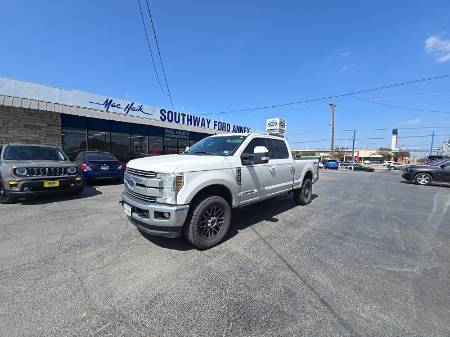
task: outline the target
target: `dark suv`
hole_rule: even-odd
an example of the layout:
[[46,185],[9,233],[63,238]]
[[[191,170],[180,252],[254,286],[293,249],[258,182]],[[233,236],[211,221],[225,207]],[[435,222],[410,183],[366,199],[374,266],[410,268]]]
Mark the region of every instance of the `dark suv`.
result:
[[405,168],[402,177],[406,180],[421,185],[430,185],[433,181],[444,182],[450,182],[450,159],[435,162],[431,165],[419,165],[409,166]]
[[39,193],[45,193],[58,191],[73,194],[78,194],[82,192],[84,185],[82,175],[79,168],[69,160],[62,150],[54,146],[34,145],[25,144],[21,145],[10,144],[0,148],[0,203],[10,203],[15,201],[18,197],[31,195]]

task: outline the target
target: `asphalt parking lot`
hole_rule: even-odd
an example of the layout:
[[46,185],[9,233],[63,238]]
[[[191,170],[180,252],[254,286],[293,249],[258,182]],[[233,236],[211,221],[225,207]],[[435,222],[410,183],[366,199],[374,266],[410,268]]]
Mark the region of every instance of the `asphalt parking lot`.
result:
[[450,188],[445,186],[425,187],[402,183],[399,172],[325,172],[314,187],[315,198],[309,206],[296,207],[290,197],[285,196],[234,212],[233,227],[227,241],[212,249],[203,252],[191,249],[184,241],[143,237],[127,220],[118,203],[121,185],[106,185],[87,188],[77,200],[61,197],[45,197],[10,205],[0,205],[0,335],[5,336],[450,336]]

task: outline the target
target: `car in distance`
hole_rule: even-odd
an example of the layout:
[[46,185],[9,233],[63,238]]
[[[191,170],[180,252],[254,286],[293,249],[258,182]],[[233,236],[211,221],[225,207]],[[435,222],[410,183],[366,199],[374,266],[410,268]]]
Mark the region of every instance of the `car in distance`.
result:
[[387,169],[392,170],[400,170],[405,168],[407,166],[403,163],[397,162],[392,162],[387,165],[386,166]]
[[403,172],[402,177],[409,182],[413,182],[420,185],[428,185],[434,182],[450,182],[450,160],[439,162],[439,165],[412,165],[405,168]]
[[374,172],[374,168],[372,167],[370,167],[357,163],[353,165],[353,170],[356,171],[357,171]]
[[86,183],[91,183],[96,180],[111,180],[117,182],[123,181],[124,165],[112,154],[108,152],[94,151],[81,151],[75,159],[75,162],[82,172]]
[[24,144],[9,144],[0,149],[0,203],[12,203],[19,197],[24,197],[40,193],[59,192],[65,192],[71,194],[78,194],[82,192],[84,184],[80,171],[76,165],[70,161],[61,149],[51,146]]
[[298,204],[305,205],[312,201],[312,185],[319,178],[317,160],[294,160],[285,139],[275,136],[252,134],[226,134],[207,137],[197,143],[180,155],[169,155],[136,159],[127,163],[124,179],[124,190],[122,194],[123,209],[131,222],[140,230],[149,234],[173,238],[183,235],[196,249],[207,249],[221,242],[227,233],[231,222],[231,209],[244,206],[288,192],[293,192],[294,201]]
[[338,170],[339,165],[338,161],[333,159],[329,159],[324,161],[324,168],[327,169],[334,169]]

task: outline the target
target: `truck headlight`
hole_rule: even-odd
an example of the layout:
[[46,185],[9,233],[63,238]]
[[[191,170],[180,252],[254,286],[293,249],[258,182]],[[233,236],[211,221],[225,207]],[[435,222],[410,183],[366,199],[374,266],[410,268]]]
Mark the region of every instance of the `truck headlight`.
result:
[[27,168],[20,167],[22,168],[17,168],[15,169],[15,173],[18,177],[19,176],[23,177],[28,175],[28,171]]
[[184,175],[166,174],[157,174],[157,178],[162,179],[162,197],[158,198],[158,201],[161,202],[171,204],[176,204],[176,199],[178,191],[183,187],[184,183]]
[[77,167],[69,167],[67,171],[68,174],[73,175],[77,173]]

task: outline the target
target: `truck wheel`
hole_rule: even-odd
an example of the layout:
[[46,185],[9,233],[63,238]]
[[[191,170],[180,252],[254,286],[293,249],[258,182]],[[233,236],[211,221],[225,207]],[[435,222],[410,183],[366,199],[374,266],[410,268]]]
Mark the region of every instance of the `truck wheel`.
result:
[[309,204],[312,200],[312,182],[310,178],[305,178],[302,185],[301,189],[295,189],[293,193],[295,203],[299,205],[305,205]]
[[432,176],[426,173],[420,173],[416,175],[415,174],[414,180],[416,184],[423,185],[427,185],[431,184],[432,180]]
[[197,249],[201,250],[210,248],[221,242],[227,233],[230,226],[231,216],[231,207],[225,199],[219,196],[207,196],[196,205],[192,212],[192,214],[185,225],[184,232],[185,238]]
[[0,204],[7,204],[15,202],[16,200],[15,196],[14,196],[10,194],[5,190],[1,181],[0,182]]

